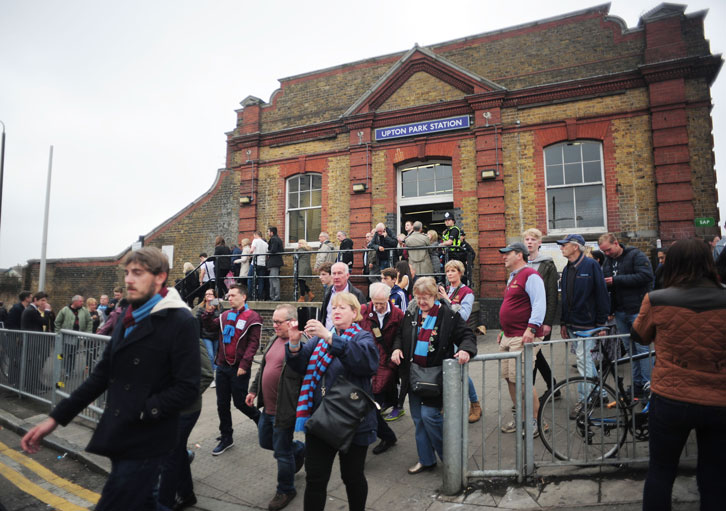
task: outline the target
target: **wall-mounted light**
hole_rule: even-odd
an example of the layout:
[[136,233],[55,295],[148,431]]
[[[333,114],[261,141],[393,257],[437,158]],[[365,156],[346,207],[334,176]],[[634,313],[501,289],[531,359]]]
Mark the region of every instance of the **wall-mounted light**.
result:
[[352,187],[354,193],[363,193],[367,190],[367,185],[364,183],[354,183]]
[[493,169],[485,169],[481,171],[481,179],[484,180],[488,180],[495,179],[499,174],[497,170]]
[[243,205],[247,205],[251,203],[252,201],[252,197],[250,196],[241,196],[239,200],[240,204]]

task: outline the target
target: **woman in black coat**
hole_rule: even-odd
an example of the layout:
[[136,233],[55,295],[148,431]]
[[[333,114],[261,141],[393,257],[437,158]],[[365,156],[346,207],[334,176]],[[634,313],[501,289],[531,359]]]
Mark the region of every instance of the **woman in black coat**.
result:
[[[401,374],[405,377],[410,374],[411,365],[416,364],[422,367],[431,367],[442,366],[444,359],[455,358],[462,364],[467,363],[477,352],[475,335],[458,314],[452,311],[448,304],[437,301],[438,289],[435,279],[429,277],[423,277],[418,279],[412,290],[417,303],[415,312],[407,311],[394,341],[391,359],[394,363],[401,365]],[[407,471],[412,475],[436,467],[436,453],[443,461],[443,394],[433,398],[422,397],[411,391],[411,381],[409,387],[409,400],[411,413],[415,426],[415,435],[419,461]],[[456,352],[455,343],[459,347]]]
[[224,238],[221,236],[217,236],[215,240],[214,260],[216,279],[217,296],[221,299],[225,297],[228,290],[224,281],[227,275],[231,271],[232,263],[231,250],[226,246]]

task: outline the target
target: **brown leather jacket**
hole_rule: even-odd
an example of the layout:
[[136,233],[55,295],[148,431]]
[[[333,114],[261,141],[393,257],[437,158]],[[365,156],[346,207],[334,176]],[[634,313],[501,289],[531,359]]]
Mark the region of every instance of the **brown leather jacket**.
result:
[[632,339],[642,344],[655,343],[656,358],[651,385],[652,391],[657,395],[676,400],[703,405],[726,407],[726,289],[706,281],[693,287],[683,288],[672,287],[648,293],[643,300],[640,311],[631,331]]

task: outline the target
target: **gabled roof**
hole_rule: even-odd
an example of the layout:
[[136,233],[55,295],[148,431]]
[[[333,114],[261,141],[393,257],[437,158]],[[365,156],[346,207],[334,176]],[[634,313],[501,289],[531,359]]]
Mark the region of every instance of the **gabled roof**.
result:
[[404,55],[367,91],[340,117],[346,117],[357,114],[375,111],[392,95],[414,74],[418,72],[425,72],[468,94],[476,94],[480,93],[506,90],[502,86],[479,76],[469,71],[424,47],[416,45]]

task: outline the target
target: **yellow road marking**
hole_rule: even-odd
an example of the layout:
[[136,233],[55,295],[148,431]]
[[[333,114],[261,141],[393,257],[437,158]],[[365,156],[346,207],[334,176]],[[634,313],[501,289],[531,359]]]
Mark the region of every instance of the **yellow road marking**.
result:
[[76,505],[44,489],[17,472],[0,463],[0,474],[11,482],[21,490],[28,494],[45,503],[52,508],[61,511],[87,511],[87,509]]
[[0,442],[0,454],[4,455],[20,463],[31,470],[42,478],[55,486],[81,498],[95,505],[100,499],[100,494],[82,487],[57,475],[36,461],[8,447],[4,443]]

